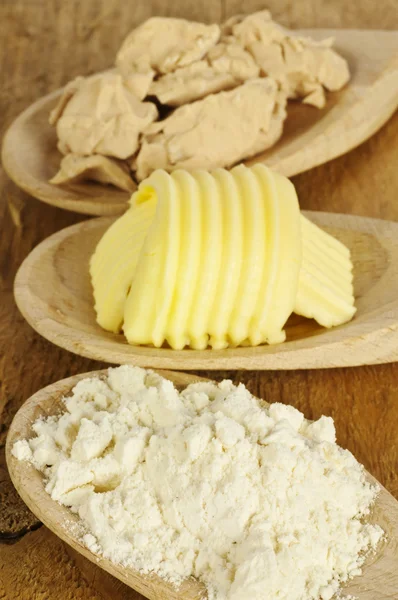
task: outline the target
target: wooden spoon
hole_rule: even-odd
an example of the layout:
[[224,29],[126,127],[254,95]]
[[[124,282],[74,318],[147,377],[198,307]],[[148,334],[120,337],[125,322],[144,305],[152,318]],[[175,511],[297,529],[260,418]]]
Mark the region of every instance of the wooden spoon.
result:
[[[342,91],[328,95],[327,106],[321,110],[298,103],[290,103],[289,114],[281,140],[270,150],[250,160],[246,164],[262,161],[289,177],[328,161],[352,149],[368,138],[380,128],[394,112],[398,105],[398,32],[374,31],[313,29],[296,32],[317,40],[335,36],[336,42],[335,47],[349,62],[352,78],[347,87]],[[56,147],[56,132],[48,123],[48,116],[63,90],[58,90],[34,103],[15,120],[4,137],[2,156],[4,168],[17,185],[33,196],[49,204],[77,212],[95,215],[115,215],[124,212],[129,194],[113,187],[90,183],[82,183],[61,187],[50,184],[49,180],[58,171],[61,156]]]
[[[88,550],[80,541],[76,532],[78,519],[71,511],[57,503],[45,492],[42,475],[30,463],[18,461],[11,453],[13,445],[17,440],[32,437],[32,423],[40,416],[46,417],[60,412],[63,408],[62,398],[67,395],[78,381],[87,376],[104,375],[107,371],[98,371],[70,377],[42,389],[24,403],[14,418],[7,437],[6,455],[7,463],[11,478],[18,492],[31,511],[51,530],[74,549],[106,571],[151,600],[198,600],[202,597],[204,590],[195,580],[185,582],[178,591],[157,576],[144,576],[132,569],[116,565]],[[398,501],[382,486],[371,516],[371,522],[380,524],[387,536],[380,544],[376,553],[368,558],[363,569],[363,575],[352,580],[344,589],[345,594],[352,594],[359,600],[369,600],[394,598],[398,587]],[[180,388],[203,378],[182,373],[172,372],[161,372],[161,374],[171,380]]]
[[342,326],[327,330],[310,320],[294,316],[287,323],[287,341],[280,345],[233,348],[222,350],[178,350],[129,345],[123,336],[105,331],[96,323],[89,272],[89,260],[98,241],[113,219],[99,218],[80,223],[56,233],[37,246],[25,260],[16,277],[14,291],[16,302],[21,312],[33,328],[50,341],[79,355],[113,363],[127,363],[146,367],[188,370],[195,369],[288,369],[319,368],[391,362],[398,360],[398,223],[366,218],[315,212],[304,212],[310,219],[337,237],[351,249],[354,266],[354,279],[357,313],[352,321]]

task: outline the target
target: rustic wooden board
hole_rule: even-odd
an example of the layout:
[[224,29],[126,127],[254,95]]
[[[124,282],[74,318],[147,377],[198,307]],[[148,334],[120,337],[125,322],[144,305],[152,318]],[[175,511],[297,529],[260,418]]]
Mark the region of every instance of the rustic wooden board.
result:
[[[135,570],[117,565],[88,550],[80,541],[72,527],[80,520],[71,511],[52,500],[45,490],[42,475],[29,463],[18,461],[11,453],[14,442],[31,436],[32,432],[31,426],[36,419],[59,413],[63,409],[62,398],[68,395],[79,380],[90,375],[104,375],[107,371],[97,371],[86,374],[81,374],[55,383],[34,394],[18,411],[9,430],[6,453],[7,463],[12,480],[21,497],[36,516],[59,537],[69,544],[72,548],[127,585],[152,600],[199,600],[203,595],[203,587],[194,581],[184,582],[178,590],[157,576],[144,576]],[[363,575],[353,580],[345,588],[345,593],[352,594],[359,600],[374,600],[376,592],[380,598],[389,598],[398,588],[398,501],[382,486],[372,512],[371,521],[380,525],[387,535],[375,554],[369,557],[363,569]],[[188,384],[202,379],[193,375],[166,371],[160,373],[183,389]]]
[[[84,217],[36,201],[14,185],[0,167],[0,570],[0,598],[8,600],[144,600],[141,596],[64,544],[36,519],[16,493],[7,473],[4,457],[4,442],[11,419],[23,401],[45,385],[73,374],[102,368],[106,365],[74,355],[46,341],[25,322],[14,303],[12,285],[18,267],[35,245],[56,231],[81,221]],[[3,0],[0,4],[0,70],[3,76],[0,91],[0,138],[16,116],[34,101],[82,73],[90,73],[110,67],[121,39],[136,24],[154,13],[216,21],[240,10],[242,0],[189,0],[170,2],[158,0],[137,0],[133,3],[116,0]],[[303,371],[258,371],[210,372],[213,379],[228,377],[246,384],[252,393],[277,401],[291,403],[312,419],[326,413],[335,419],[340,444],[350,449],[394,496],[398,498],[398,367],[398,363],[343,369]],[[294,178],[302,208],[356,214],[398,221],[397,191],[398,187],[398,117],[397,113],[382,129],[360,147],[337,159]],[[348,4],[342,0],[245,0],[243,11],[248,12],[268,6],[278,20],[286,25],[299,28],[311,27],[398,29],[397,0],[362,0]]]
[[[295,102],[289,104],[288,117],[281,140],[271,149],[247,161],[247,165],[262,161],[284,175],[291,176],[328,161],[348,151],[368,138],[384,124],[398,106],[398,34],[394,32],[320,29],[316,30],[301,30],[302,34],[319,40],[334,37],[336,41],[336,48],[349,61],[352,77],[348,86],[339,93],[329,94],[326,109],[320,110]],[[96,215],[113,215],[123,213],[130,194],[115,188],[90,182],[83,182],[62,186],[52,185],[48,180],[58,172],[61,156],[56,147],[57,140],[55,129],[48,124],[48,116],[63,91],[58,90],[37,101],[16,119],[5,135],[2,150],[2,161],[5,169],[14,182],[31,195],[49,204],[81,213]]]
[[113,220],[108,218],[92,219],[57,233],[35,248],[22,265],[15,279],[14,292],[16,302],[21,312],[33,328],[50,341],[73,352],[87,357],[114,363],[127,363],[147,367],[189,370],[196,369],[286,369],[319,368],[390,362],[398,359],[398,223],[335,214],[307,212],[311,219],[334,235],[351,249],[354,266],[354,290],[356,299],[357,313],[351,322],[329,330],[317,325],[314,321],[292,315],[286,327],[287,339],[283,344],[213,350],[177,350],[129,345],[123,335],[106,332],[96,322],[89,272],[89,261],[98,241]]

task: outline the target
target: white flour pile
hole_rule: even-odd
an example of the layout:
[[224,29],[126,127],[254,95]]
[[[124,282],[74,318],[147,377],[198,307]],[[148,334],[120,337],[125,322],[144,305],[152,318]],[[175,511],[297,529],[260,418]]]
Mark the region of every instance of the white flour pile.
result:
[[15,443],[13,453],[18,459],[31,461],[48,478],[46,489],[53,499],[71,507],[79,515],[87,533],[83,539],[88,548],[116,562],[133,567],[145,573],[155,572],[177,585],[186,577],[195,576],[207,586],[209,600],[329,600],[338,591],[339,583],[359,574],[365,551],[375,548],[383,533],[379,527],[361,522],[375,498],[377,489],[366,482],[363,468],[349,452],[336,445],[333,420],[324,416],[310,424],[296,408],[277,403],[265,410],[243,385],[236,387],[230,382],[192,384],[180,394],[170,382],[152,372],[137,368],[124,366],[109,370],[107,380],[83,379],[65,401],[66,412],[60,416],[36,421],[33,427],[37,437]]

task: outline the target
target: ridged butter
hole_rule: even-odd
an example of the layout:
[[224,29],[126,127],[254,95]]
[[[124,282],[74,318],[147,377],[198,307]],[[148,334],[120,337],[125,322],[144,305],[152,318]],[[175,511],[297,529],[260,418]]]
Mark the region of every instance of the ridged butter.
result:
[[114,333],[123,330],[129,343],[162,346],[166,341],[173,349],[188,347],[199,349],[281,342],[285,340],[284,326],[292,311],[316,320],[327,328],[348,321],[355,313],[350,252],[345,246],[301,215],[294,187],[288,179],[259,164],[249,168],[241,165],[229,171],[224,169],[168,172],[158,170],[142,183],[132,197],[129,210],[110,227],[98,244],[90,265],[98,324]]

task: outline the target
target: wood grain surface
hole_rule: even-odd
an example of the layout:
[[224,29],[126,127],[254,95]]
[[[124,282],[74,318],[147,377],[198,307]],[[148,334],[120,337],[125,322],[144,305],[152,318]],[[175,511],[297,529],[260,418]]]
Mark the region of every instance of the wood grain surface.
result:
[[[18,190],[0,168],[0,387],[0,600],[137,600],[141,597],[78,556],[72,555],[61,542],[35,519],[18,499],[4,467],[4,441],[11,419],[22,402],[45,385],[75,373],[101,368],[103,364],[78,357],[56,347],[38,336],[21,317],[13,301],[12,286],[17,268],[36,244],[59,229],[81,221],[84,217],[44,205]],[[243,3],[236,0],[186,0],[182,1],[140,0],[122,2],[118,0],[1,0],[0,5],[0,136],[20,112],[39,97],[63,85],[74,76],[109,67],[120,40],[134,24],[155,13],[189,17],[212,21],[237,11]],[[226,376],[245,383],[253,393],[269,400],[293,403],[311,419],[327,413],[335,418],[339,443],[352,451],[392,494],[398,497],[398,368],[396,364],[329,370],[278,372],[213,372],[210,376],[220,379]],[[395,115],[372,139],[345,156],[294,178],[303,208],[356,214],[398,221],[398,115]],[[299,27],[338,27],[398,29],[397,0],[360,0],[348,3],[344,0],[269,0],[268,5],[281,22]],[[265,6],[265,2],[245,0],[245,12]]]

